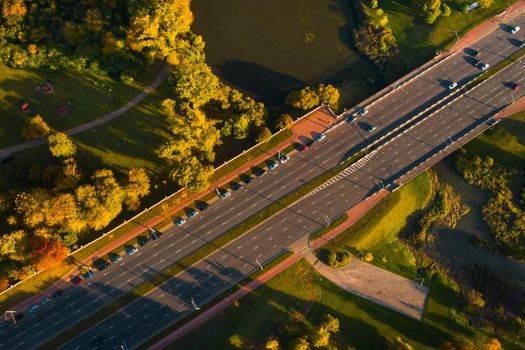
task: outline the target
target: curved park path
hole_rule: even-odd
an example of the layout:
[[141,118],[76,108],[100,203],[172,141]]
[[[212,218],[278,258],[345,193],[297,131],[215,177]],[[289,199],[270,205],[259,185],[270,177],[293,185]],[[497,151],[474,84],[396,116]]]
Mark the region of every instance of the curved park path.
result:
[[[162,69],[156,79],[141,92],[131,100],[121,107],[103,116],[92,121],[64,131],[63,132],[69,136],[71,136],[101,125],[123,114],[131,109],[155,90],[164,80],[170,71],[170,67],[168,64],[164,64]],[[0,156],[6,156],[44,144],[47,142],[47,137],[34,139],[1,149],[0,150]]]

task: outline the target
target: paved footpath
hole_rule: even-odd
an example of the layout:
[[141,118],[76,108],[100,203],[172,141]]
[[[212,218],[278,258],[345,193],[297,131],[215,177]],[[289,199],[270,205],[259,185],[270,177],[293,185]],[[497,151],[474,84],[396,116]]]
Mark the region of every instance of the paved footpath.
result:
[[[191,194],[175,206],[171,207],[165,212],[130,230],[123,236],[113,240],[102,248],[81,262],[78,262],[78,266],[85,265],[90,265],[99,258],[120,247],[138,235],[144,232],[144,226],[151,227],[165,220],[167,216],[172,216],[186,207],[194,205],[195,201],[214,191],[214,189],[223,185],[245,173],[253,167],[266,160],[269,156],[281,151],[295,142],[304,142],[304,138],[310,138],[327,129],[335,120],[332,113],[326,108],[322,107],[294,124],[292,128],[292,136],[290,139],[246,163],[210,185],[206,191],[199,193]],[[25,310],[34,303],[38,303],[42,298],[51,294],[57,289],[65,289],[70,287],[69,281],[71,280],[72,276],[78,274],[78,267],[69,272],[61,279],[43,291],[9,308],[12,310]]]

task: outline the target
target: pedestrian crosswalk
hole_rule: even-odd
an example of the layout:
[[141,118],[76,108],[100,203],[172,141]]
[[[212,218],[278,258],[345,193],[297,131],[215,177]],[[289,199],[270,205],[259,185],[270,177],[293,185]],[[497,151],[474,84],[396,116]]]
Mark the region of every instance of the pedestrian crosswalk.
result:
[[333,177],[309,193],[305,195],[302,199],[308,198],[310,196],[316,193],[337,182],[347,176],[351,174],[364,166],[377,152],[377,150],[374,150],[358,160],[357,162],[353,163],[338,174]]

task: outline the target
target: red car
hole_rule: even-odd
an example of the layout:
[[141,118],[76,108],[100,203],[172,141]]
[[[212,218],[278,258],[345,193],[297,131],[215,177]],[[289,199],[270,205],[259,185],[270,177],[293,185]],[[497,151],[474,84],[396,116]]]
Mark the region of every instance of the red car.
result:
[[79,285],[82,281],[83,280],[80,276],[76,276],[72,278],[71,283],[74,285]]
[[298,146],[298,150],[301,152],[308,150],[309,146],[307,145],[302,145],[302,144]]
[[521,87],[520,84],[516,83],[514,83],[512,87],[513,89],[513,90],[517,91],[520,90]]

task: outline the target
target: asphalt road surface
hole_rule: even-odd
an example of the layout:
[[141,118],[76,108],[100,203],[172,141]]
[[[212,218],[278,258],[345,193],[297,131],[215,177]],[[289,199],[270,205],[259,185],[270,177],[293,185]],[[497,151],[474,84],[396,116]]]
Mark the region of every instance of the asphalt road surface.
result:
[[[502,72],[440,111],[431,115],[378,150],[360,168],[354,167],[321,190],[281,212],[219,251],[170,280],[149,294],[124,308],[63,346],[64,349],[102,349],[119,348],[123,340],[129,348],[136,346],[192,310],[192,297],[196,305],[201,305],[224,289],[259,267],[257,261],[263,264],[287,247],[304,245],[305,237],[325,223],[323,214],[333,218],[375,192],[380,186],[387,185],[443,145],[462,136],[467,130],[484,122],[488,113],[511,101],[510,83],[523,82],[523,66],[519,63]],[[307,151],[295,154],[289,161],[233,193],[231,197],[218,201],[180,228],[173,226],[167,229],[159,240],[151,242],[134,255],[125,257],[122,261],[99,273],[88,283],[67,289],[64,295],[43,306],[33,314],[28,314],[16,325],[0,331],[0,348],[30,349],[36,347],[142,282],[151,278],[161,271],[298,187],[334,166],[378,137],[419,113],[427,107],[451,94],[446,87],[450,81],[457,81],[460,86],[480,74],[468,51],[458,53],[369,108],[369,113],[352,123],[342,123],[329,132],[325,140],[315,144]],[[499,29],[472,46],[480,50],[479,59],[492,66],[519,49],[513,39],[523,40],[523,33],[511,34]],[[378,127],[374,133],[367,133],[364,129],[368,123]],[[519,17],[515,23],[525,26],[525,17]],[[518,98],[522,92],[514,92],[514,98]],[[96,341],[104,341],[97,347]]]

